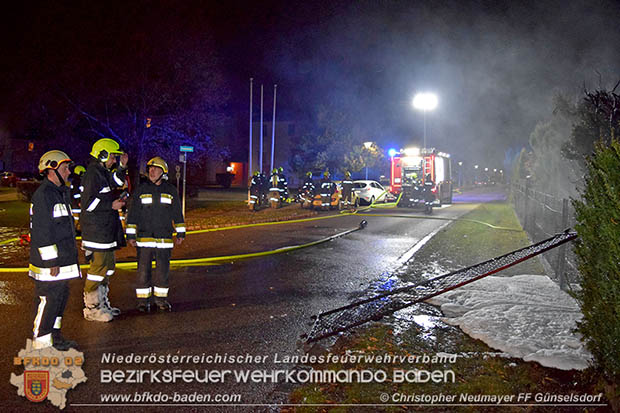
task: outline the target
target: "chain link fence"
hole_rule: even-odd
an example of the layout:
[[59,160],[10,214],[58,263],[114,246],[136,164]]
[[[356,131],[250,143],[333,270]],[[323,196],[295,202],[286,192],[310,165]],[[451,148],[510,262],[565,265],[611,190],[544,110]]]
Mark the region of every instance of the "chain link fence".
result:
[[[576,223],[574,209],[568,198],[561,198],[532,189],[530,180],[521,180],[512,184],[511,192],[514,208],[523,228],[528,234],[531,240],[536,243],[568,228],[574,228]],[[569,284],[580,283],[581,277],[577,267],[577,260],[571,245],[565,244],[551,251],[543,257],[551,271],[551,278],[558,283],[562,289],[566,290]]]

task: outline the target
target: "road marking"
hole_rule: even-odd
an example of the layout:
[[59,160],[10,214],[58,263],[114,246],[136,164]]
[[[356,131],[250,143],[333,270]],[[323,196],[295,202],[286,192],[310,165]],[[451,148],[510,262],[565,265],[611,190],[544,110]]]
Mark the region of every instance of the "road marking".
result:
[[397,261],[399,264],[403,264],[410,260],[416,252],[420,250],[425,244],[443,228],[450,224],[450,221],[448,221],[427,235],[419,241],[411,248],[400,257]]

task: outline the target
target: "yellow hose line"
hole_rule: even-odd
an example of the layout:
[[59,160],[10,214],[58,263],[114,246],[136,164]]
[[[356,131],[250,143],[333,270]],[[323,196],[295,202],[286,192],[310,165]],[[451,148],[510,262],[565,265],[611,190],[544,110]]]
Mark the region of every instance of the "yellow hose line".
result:
[[[263,226],[276,225],[297,223],[306,222],[317,220],[327,219],[334,218],[341,215],[328,215],[326,216],[322,216],[289,220],[279,221],[264,222],[262,223],[246,224],[216,228],[200,230],[187,231],[187,234],[195,234],[219,231],[237,229],[254,227]],[[9,243],[19,241],[19,238],[14,238],[8,240],[0,241],[0,245],[8,244]],[[347,215],[351,215],[355,214],[355,212],[339,211]],[[80,240],[81,238],[79,235],[75,240]]]
[[[225,261],[233,261],[276,254],[288,252],[316,245],[325,242],[354,231],[353,229],[325,238],[300,245],[288,246],[262,252],[223,256],[198,258],[192,259],[178,259],[169,261],[172,267],[203,265],[218,265]],[[129,270],[137,268],[137,262],[120,262],[116,263],[116,268]],[[27,267],[15,267],[11,268],[0,268],[0,273],[26,272],[30,269]],[[85,269],[89,268],[90,264],[82,264],[79,269]]]
[[401,218],[420,219],[442,220],[447,221],[461,221],[477,223],[489,227],[493,229],[509,231],[522,232],[524,229],[517,228],[513,228],[498,226],[481,221],[472,219],[462,218],[455,218],[441,217],[425,215],[408,215],[386,214],[367,214],[361,213],[357,216],[385,217]]

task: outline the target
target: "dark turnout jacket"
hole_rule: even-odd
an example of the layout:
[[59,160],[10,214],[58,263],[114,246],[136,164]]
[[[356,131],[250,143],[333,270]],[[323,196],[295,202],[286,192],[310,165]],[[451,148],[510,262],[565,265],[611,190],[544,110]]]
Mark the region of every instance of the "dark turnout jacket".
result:
[[[80,277],[80,272],[78,264],[78,254],[75,240],[76,236],[73,217],[71,213],[70,190],[65,186],[57,186],[46,178],[33,195],[30,210],[30,229],[31,235],[29,276],[40,281],[57,281]],[[53,278],[50,274],[50,269],[57,266],[61,268],[58,275]]]
[[126,234],[128,239],[135,239],[138,247],[157,248],[173,248],[172,235],[175,230],[178,238],[184,238],[186,233],[180,199],[176,187],[164,180],[159,186],[148,181],[141,184],[132,195],[127,218]]
[[126,169],[119,169],[113,172],[109,170],[97,159],[92,158],[82,178],[81,184],[84,188],[81,198],[81,211],[80,218],[82,234],[82,244],[84,248],[93,251],[110,251],[125,245],[119,211],[112,209],[112,204],[117,198],[112,189],[122,187],[125,183]]

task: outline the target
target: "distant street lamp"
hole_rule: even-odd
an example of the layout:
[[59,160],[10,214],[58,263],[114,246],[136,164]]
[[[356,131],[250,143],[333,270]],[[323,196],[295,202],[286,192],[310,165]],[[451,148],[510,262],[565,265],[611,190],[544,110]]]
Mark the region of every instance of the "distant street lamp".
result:
[[459,167],[458,176],[458,186],[461,187],[462,187],[462,168],[463,162],[461,161],[458,162]]
[[[363,144],[366,150],[370,150],[373,144],[373,142],[369,141],[368,142],[364,142]],[[366,162],[366,178],[364,179],[368,180],[368,166]]]
[[412,103],[415,109],[422,110],[423,112],[424,132],[424,136],[423,147],[426,148],[426,112],[430,110],[434,110],[437,106],[438,102],[437,95],[430,93],[419,93],[415,95]]

